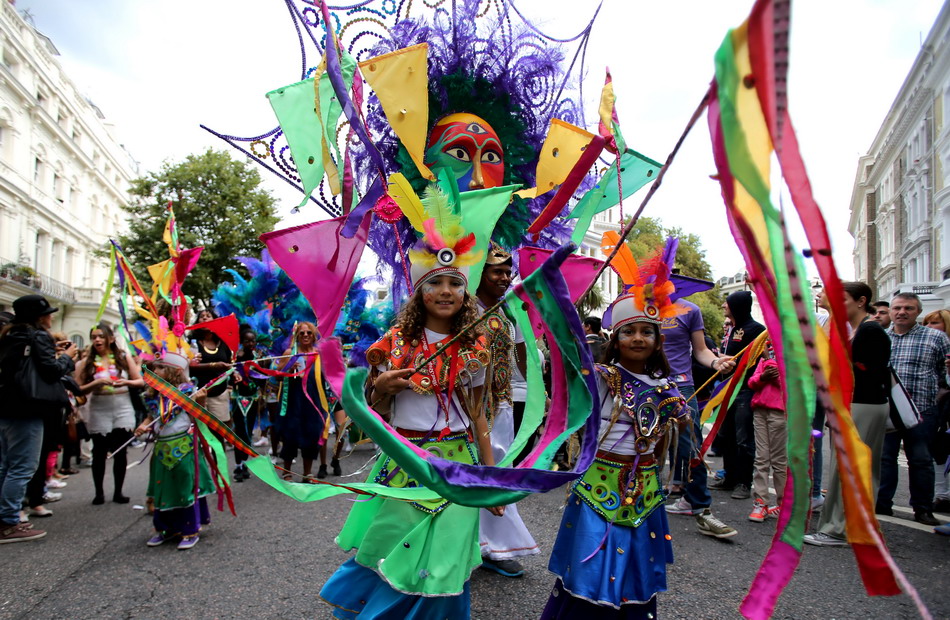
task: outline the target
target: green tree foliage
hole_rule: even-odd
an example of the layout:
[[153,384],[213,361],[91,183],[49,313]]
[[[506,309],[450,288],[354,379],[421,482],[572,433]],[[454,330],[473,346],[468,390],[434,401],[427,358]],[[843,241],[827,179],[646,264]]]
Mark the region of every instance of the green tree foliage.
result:
[[[651,255],[664,245],[667,237],[678,237],[679,242],[675,266],[681,275],[713,281],[712,269],[705,257],[705,251],[702,247],[701,239],[696,234],[686,234],[678,227],[666,228],[656,218],[642,217],[638,221],[627,241],[635,258],[639,261]],[[687,298],[701,308],[707,334],[715,340],[721,338],[723,330],[723,319],[722,308],[723,299],[717,283],[715,288]]]
[[587,318],[594,310],[605,307],[611,300],[607,300],[601,287],[596,284],[583,296],[579,299],[576,305],[578,312],[582,318]]
[[132,181],[131,191],[132,201],[126,209],[129,215],[129,232],[118,240],[147,291],[152,285],[145,268],[168,258],[168,250],[162,239],[167,216],[167,205],[171,202],[175,213],[180,244],[182,248],[203,247],[201,257],[196,267],[185,283],[185,293],[196,303],[209,305],[212,292],[225,275],[223,269],[239,267],[234,256],[258,256],[264,247],[258,238],[262,233],[271,231],[279,219],[275,214],[275,200],[268,191],[260,187],[261,179],[257,169],[244,162],[233,160],[228,152],[208,149],[205,153],[189,155],[180,163],[165,162],[159,170]]

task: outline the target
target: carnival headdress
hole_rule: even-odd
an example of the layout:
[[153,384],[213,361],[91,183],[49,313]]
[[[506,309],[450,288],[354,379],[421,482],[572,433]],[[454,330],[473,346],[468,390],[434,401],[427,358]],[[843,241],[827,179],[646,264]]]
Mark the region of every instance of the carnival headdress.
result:
[[[120,331],[144,361],[161,360],[187,371],[188,361],[194,354],[185,336],[189,300],[182,291],[182,282],[195,267],[203,248],[182,249],[180,245],[173,208],[169,204],[167,222],[163,232],[163,240],[168,248],[170,258],[147,268],[153,282],[151,294],[147,294],[138,281],[118,243],[112,241],[114,255],[120,278],[120,302],[119,307],[121,318]],[[134,311],[138,320],[133,319],[134,332],[129,326],[129,310]]]
[[422,199],[409,201],[411,208],[403,211],[417,232],[423,236],[408,253],[411,264],[410,272],[413,287],[416,288],[428,280],[441,275],[450,274],[463,278],[467,287],[470,267],[480,261],[483,253],[475,250],[476,235],[463,229],[461,216],[453,212],[449,203],[450,199],[438,185],[433,184],[424,193]]
[[289,347],[293,325],[299,321],[315,321],[314,313],[309,303],[296,285],[271,257],[269,251],[264,249],[259,260],[251,257],[235,257],[247,270],[250,276],[247,280],[234,270],[224,270],[233,277],[233,282],[223,282],[215,290],[212,296],[213,307],[219,316],[234,314],[240,322],[254,330],[259,346],[266,347],[272,355],[279,355]]
[[[638,264],[627,244],[621,245],[611,265],[623,282],[623,292],[611,305],[604,317],[605,326],[615,330],[627,324],[635,322],[647,322],[661,326],[663,319],[674,317],[688,311],[685,307],[676,305],[676,287],[671,278],[671,272],[679,240],[671,236],[663,248],[641,265]],[[613,231],[604,232],[602,240],[602,251],[608,255],[621,241],[619,234]]]

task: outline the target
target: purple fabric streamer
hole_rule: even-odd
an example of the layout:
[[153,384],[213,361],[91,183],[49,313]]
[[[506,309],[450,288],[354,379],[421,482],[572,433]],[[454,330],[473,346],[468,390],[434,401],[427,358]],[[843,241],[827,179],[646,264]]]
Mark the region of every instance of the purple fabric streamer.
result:
[[[491,467],[463,464],[437,458],[429,458],[429,463],[448,483],[470,487],[495,487],[533,492],[547,492],[575,479],[589,468],[596,455],[599,425],[599,398],[592,356],[588,347],[577,345],[580,354],[581,370],[586,386],[592,397],[592,408],[584,425],[584,438],[577,463],[572,471],[552,471],[535,469]],[[565,316],[577,344],[586,342],[581,322],[574,306],[571,302],[567,284],[560,272],[560,266],[577,246],[566,244],[557,250],[541,267],[542,275],[560,310]]]
[[341,231],[341,235],[346,238],[352,238],[359,229],[365,215],[376,203],[382,196],[384,192],[381,178],[377,177],[357,205],[349,214]]

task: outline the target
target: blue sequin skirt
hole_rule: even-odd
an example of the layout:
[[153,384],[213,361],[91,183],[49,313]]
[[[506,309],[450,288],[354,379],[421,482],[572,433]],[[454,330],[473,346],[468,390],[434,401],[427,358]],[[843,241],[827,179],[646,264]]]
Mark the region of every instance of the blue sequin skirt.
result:
[[352,557],[338,569],[321,589],[320,596],[335,607],[334,617],[345,620],[356,618],[363,620],[383,620],[397,618],[401,620],[465,619],[470,617],[470,585],[466,580],[462,593],[454,596],[425,596],[400,593],[389,586],[376,572],[360,565]]
[[[569,499],[549,564],[549,570],[559,577],[567,594],[603,607],[617,609],[631,605],[650,603],[657,593],[666,590],[666,564],[673,562],[673,556],[665,510],[662,505],[656,509],[637,528],[609,524],[602,516],[572,494]],[[584,561],[601,543],[603,548],[588,560]]]

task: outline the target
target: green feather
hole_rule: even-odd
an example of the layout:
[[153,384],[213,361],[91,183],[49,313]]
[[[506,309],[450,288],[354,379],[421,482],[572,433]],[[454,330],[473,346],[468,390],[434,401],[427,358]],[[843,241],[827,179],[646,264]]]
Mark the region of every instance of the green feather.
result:
[[450,205],[450,198],[437,184],[432,183],[425,191],[421,199],[424,208],[428,216],[435,219],[435,229],[442,235],[451,235],[457,227],[461,227],[461,217],[453,212]]

